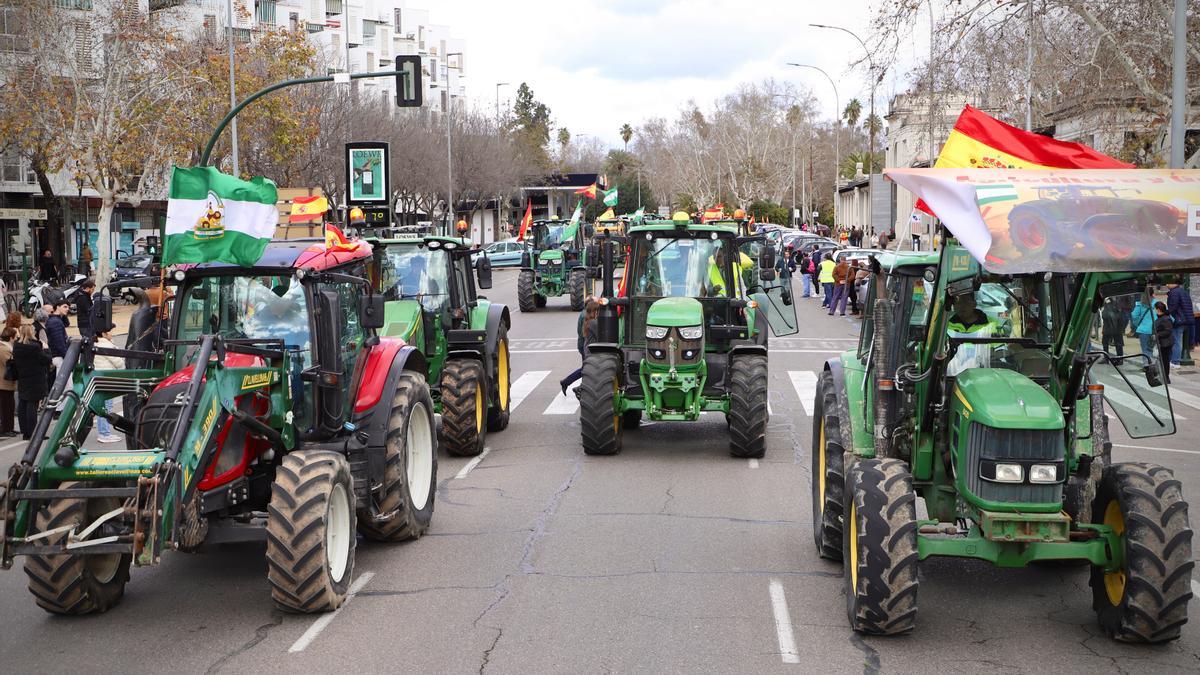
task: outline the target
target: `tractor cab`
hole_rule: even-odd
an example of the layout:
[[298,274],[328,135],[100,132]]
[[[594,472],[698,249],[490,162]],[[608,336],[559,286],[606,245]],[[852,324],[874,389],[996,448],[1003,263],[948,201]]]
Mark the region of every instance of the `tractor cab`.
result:
[[522,254],[517,293],[521,312],[531,312],[546,306],[548,298],[569,294],[571,308],[577,311],[582,309],[584,301],[590,290],[590,275],[589,268],[595,265],[595,260],[589,261],[588,249],[585,245],[586,224],[576,221],[565,221],[553,219],[532,222],[528,237],[533,249]]

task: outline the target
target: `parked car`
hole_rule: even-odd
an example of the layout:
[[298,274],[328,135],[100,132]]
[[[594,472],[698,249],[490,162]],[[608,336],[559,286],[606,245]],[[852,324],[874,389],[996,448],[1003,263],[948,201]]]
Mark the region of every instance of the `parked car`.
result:
[[[158,273],[153,264],[153,255],[146,253],[130,255],[116,260],[109,282],[118,283],[133,280]],[[113,286],[112,293],[115,297],[118,291],[128,302],[133,302],[133,296],[125,294],[123,285]]]
[[527,242],[519,242],[514,239],[510,239],[492,243],[484,247],[481,252],[472,255],[472,264],[479,257],[486,254],[493,267],[519,266],[521,262],[521,256],[526,251],[531,251],[532,247]]

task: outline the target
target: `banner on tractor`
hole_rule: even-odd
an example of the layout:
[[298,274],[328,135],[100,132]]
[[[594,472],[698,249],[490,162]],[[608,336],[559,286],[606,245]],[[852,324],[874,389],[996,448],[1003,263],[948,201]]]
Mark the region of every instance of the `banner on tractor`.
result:
[[262,176],[247,181],[223,174],[213,167],[175,168],[170,185],[162,264],[221,262],[250,266],[257,262],[274,233],[278,220],[276,184]]
[[884,174],[928,203],[950,231],[989,272],[1002,273],[1169,270],[1195,266],[1200,258],[1200,170],[1136,169],[1103,170],[1057,169],[1047,170],[935,169],[886,169]]

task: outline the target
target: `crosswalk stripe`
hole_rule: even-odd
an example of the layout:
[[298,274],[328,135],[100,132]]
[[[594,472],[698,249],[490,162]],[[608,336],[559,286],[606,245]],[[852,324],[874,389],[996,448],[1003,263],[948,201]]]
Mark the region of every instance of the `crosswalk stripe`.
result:
[[544,370],[528,371],[524,373],[513,382],[510,387],[510,413],[518,407],[521,403],[541,382],[552,371]]
[[[1120,405],[1125,408],[1138,411],[1144,414],[1148,404],[1149,408],[1161,419],[1168,417],[1167,410],[1150,399],[1144,404],[1135,396],[1121,389],[1111,386],[1106,386],[1104,393],[1105,398]],[[1175,412],[1173,417],[1177,421],[1186,421],[1187,418]]]
[[1200,409],[1200,397],[1181,391],[1177,388],[1170,388],[1170,397],[1173,402],[1178,402],[1193,408],[1196,409]]
[[815,373],[811,371],[788,371],[789,377],[804,409],[807,415],[811,416],[813,413],[816,391],[817,377]]
[[544,411],[544,415],[576,415],[579,407],[579,401],[575,396],[574,390],[576,390],[581,382],[577,381],[568,388],[566,396],[560,392],[557,393],[554,399]]

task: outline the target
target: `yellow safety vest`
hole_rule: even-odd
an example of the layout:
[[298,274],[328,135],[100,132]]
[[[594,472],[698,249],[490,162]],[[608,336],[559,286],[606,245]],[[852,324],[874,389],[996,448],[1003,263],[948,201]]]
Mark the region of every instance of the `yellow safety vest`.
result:
[[819,276],[818,281],[821,283],[834,283],[834,278],[833,273],[836,266],[834,262],[831,259],[827,258],[820,262],[819,269]]

